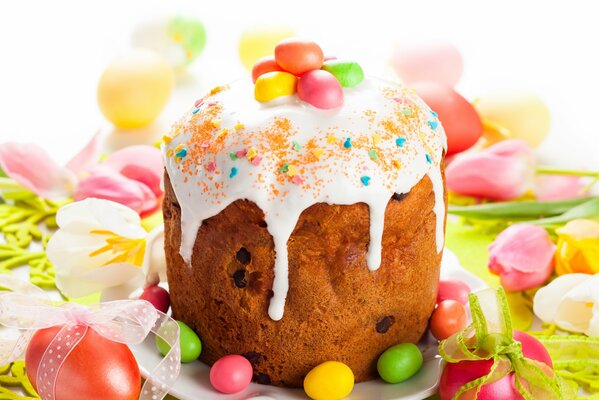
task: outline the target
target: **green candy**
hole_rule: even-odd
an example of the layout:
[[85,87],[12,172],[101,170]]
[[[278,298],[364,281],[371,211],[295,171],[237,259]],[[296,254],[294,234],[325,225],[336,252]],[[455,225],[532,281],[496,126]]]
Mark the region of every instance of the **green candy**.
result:
[[[180,329],[180,338],[181,360],[182,363],[188,363],[197,360],[201,353],[202,345],[199,337],[193,330],[184,323],[180,321],[177,321]],[[158,336],[156,336],[156,346],[159,352],[165,357],[170,349],[169,343],[167,343]]]
[[364,81],[364,73],[360,65],[356,62],[348,61],[331,60],[324,62],[322,69],[334,75],[341,85],[343,87],[353,87]]
[[398,383],[407,380],[415,374],[421,369],[423,362],[423,357],[420,351],[416,345],[409,343],[403,343],[388,348],[379,358],[377,364],[377,369],[379,374],[384,381],[388,383]]

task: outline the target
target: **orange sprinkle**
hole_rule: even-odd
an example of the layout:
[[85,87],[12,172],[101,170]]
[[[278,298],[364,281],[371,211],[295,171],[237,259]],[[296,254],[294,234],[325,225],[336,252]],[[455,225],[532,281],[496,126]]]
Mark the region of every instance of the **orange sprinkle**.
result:
[[164,135],[162,138],[163,142],[168,145],[172,140],[172,137],[167,135]]
[[245,128],[245,125],[243,123],[237,122],[239,123],[235,124],[234,129],[237,131],[241,130]]
[[318,159],[326,152],[322,149],[320,148],[316,148],[312,150],[312,154]]
[[210,123],[211,123],[211,124],[214,128],[218,128],[221,124],[221,120],[216,118],[212,119]]

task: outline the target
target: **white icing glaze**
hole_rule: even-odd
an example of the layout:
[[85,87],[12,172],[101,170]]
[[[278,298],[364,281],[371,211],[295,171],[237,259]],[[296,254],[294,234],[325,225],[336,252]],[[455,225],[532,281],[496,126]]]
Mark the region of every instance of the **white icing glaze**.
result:
[[[367,258],[367,266],[372,272],[380,266],[385,212],[386,206],[393,193],[408,193],[427,173],[435,191],[436,241],[438,253],[443,249],[445,206],[440,164],[446,143],[444,132],[435,115],[413,92],[398,85],[374,79],[367,79],[355,88],[345,90],[345,104],[337,110],[318,110],[290,95],[268,103],[258,103],[253,96],[253,84],[248,80],[238,81],[226,87],[216,88],[203,100],[203,104],[187,113],[173,128],[170,142],[163,146],[166,168],[181,208],[181,257],[190,264],[197,232],[203,221],[217,214],[237,199],[246,199],[255,203],[264,213],[268,231],[272,235],[276,253],[274,270],[273,295],[269,307],[269,315],[274,321],[282,318],[289,285],[288,278],[287,242],[303,210],[317,203],[348,205],[363,202],[370,208],[370,239]],[[235,159],[229,153],[254,148],[261,162],[244,157]],[[183,148],[187,154],[181,158],[174,155]],[[396,143],[396,138],[406,138],[402,147]],[[349,149],[343,145],[348,137],[352,145]],[[361,181],[362,177],[369,177],[368,186]],[[289,163],[286,172],[280,168]],[[231,178],[233,167],[238,172]],[[293,167],[297,168],[297,175],[293,176]]]

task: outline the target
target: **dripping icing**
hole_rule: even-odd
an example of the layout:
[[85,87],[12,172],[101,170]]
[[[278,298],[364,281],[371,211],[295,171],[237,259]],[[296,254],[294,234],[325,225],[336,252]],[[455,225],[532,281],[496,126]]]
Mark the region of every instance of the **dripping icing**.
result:
[[[181,208],[181,256],[190,265],[197,232],[203,221],[219,213],[235,200],[244,199],[254,202],[264,213],[268,231],[273,238],[275,249],[273,292],[268,311],[273,321],[282,319],[289,285],[288,272],[287,242],[303,210],[317,203],[348,205],[363,202],[369,206],[370,220],[370,237],[367,259],[368,270],[374,271],[380,267],[385,208],[393,193],[407,193],[427,174],[435,191],[436,237],[437,252],[443,248],[445,207],[440,163],[446,142],[442,127],[432,129],[428,123],[431,117],[429,108],[411,92],[394,84],[369,79],[355,89],[345,89],[346,102],[341,109],[334,111],[316,110],[290,97],[262,105],[252,98],[253,87],[249,81],[240,81],[210,97],[209,103],[218,106],[185,115],[174,127],[171,144],[163,146],[167,171]],[[296,167],[303,176],[303,185],[294,184],[280,170],[282,163],[296,159],[309,160],[307,164]],[[308,149],[302,149],[304,154],[291,144],[295,142],[305,144],[313,140],[326,155],[323,160],[309,159]],[[252,146],[261,157],[258,167],[242,156],[235,160],[228,154],[245,149]],[[183,145],[188,149],[188,156],[181,161],[168,156],[168,150]],[[199,155],[197,150],[214,137],[221,150],[213,152],[207,151]],[[199,129],[213,118],[218,118],[218,129],[209,134]],[[231,129],[241,122],[245,130],[235,135],[222,135],[222,129]],[[367,187],[359,179],[366,171],[371,178]],[[285,136],[290,148],[281,148],[279,136]],[[344,148],[341,142],[351,137],[352,148]],[[373,131],[380,137],[378,145],[370,141]],[[388,160],[398,159],[399,167],[390,168]],[[281,135],[273,128],[278,123],[286,129]],[[396,136],[406,137],[402,147],[396,144]],[[369,153],[375,147],[379,160],[373,160]],[[233,167],[237,168],[235,177],[230,179],[228,171]],[[410,108],[409,119],[403,111],[405,106]],[[338,142],[328,142],[329,136],[334,136]],[[217,168],[206,169],[207,161]],[[433,163],[429,163],[427,155],[431,155]]]

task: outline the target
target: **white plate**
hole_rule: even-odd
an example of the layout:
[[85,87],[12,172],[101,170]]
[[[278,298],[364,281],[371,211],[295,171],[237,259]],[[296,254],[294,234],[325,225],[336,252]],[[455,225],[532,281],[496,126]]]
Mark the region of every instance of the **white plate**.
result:
[[[387,384],[380,380],[375,380],[356,384],[348,400],[368,399],[387,400],[421,400],[435,393],[441,372],[442,362],[437,353],[436,341],[427,336],[419,345],[423,351],[425,361],[421,370],[409,380],[398,384]],[[252,383],[242,392],[232,395],[224,395],[217,392],[211,387],[209,380],[209,367],[201,362],[195,362],[188,364],[183,364],[179,378],[169,393],[180,400],[282,400],[303,399],[307,398],[302,389],[289,389]],[[446,249],[444,253],[443,262],[441,270],[441,277],[460,279],[469,285],[474,292],[487,287],[484,282],[461,267],[455,255],[450,251]],[[132,348],[143,375],[147,376],[161,358],[155,347],[153,337],[149,337],[142,345]]]

